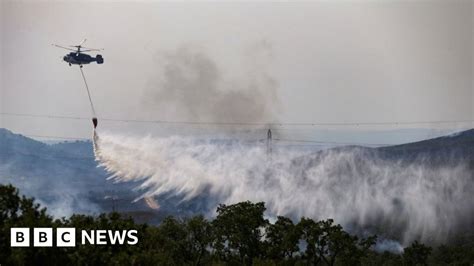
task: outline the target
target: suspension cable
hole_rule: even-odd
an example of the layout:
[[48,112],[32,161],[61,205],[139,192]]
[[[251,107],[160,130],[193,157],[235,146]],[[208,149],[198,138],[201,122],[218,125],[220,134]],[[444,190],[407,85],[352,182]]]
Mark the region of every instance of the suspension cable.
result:
[[96,113],[91,96],[90,90],[83,71],[82,68],[82,66],[80,66],[80,70],[82,75],[82,77],[84,81],[88,96],[91,107],[92,114],[94,118],[96,117]]

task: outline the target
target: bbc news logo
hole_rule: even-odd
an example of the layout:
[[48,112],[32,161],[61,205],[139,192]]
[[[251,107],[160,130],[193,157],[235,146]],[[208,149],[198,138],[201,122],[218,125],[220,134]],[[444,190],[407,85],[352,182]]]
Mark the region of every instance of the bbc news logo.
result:
[[[53,228],[33,228],[33,234],[30,236],[31,228],[10,228],[10,247],[30,247],[32,239],[33,241],[33,247],[53,247],[53,239],[55,239],[55,247],[76,247],[76,228],[57,228],[54,235],[53,232]],[[81,245],[91,244],[92,245],[125,245],[123,244],[134,245],[138,243],[137,230],[81,230],[79,236],[81,241]]]

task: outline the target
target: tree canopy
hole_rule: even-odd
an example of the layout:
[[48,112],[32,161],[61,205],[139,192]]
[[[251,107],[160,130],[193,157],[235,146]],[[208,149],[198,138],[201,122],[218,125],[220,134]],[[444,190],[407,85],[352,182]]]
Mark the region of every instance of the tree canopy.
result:
[[[344,231],[343,227],[330,219],[317,221],[304,217],[296,222],[288,217],[278,216],[273,224],[264,216],[265,206],[264,202],[253,203],[248,201],[230,205],[218,205],[215,219],[209,220],[202,216],[186,217],[167,217],[158,225],[137,224],[131,218],[115,212],[95,216],[85,215],[73,215],[69,218],[55,219],[47,213],[46,209],[35,203],[34,199],[21,196],[16,188],[10,185],[0,185],[0,265],[192,265],[471,265],[474,261],[474,236],[458,244],[433,248],[416,241],[404,249],[403,254],[379,253],[374,251],[376,236],[361,238]],[[78,236],[74,248],[55,247],[49,248],[36,247],[24,248],[10,248],[10,227],[74,227],[78,230],[96,230],[100,229],[115,230],[137,230],[139,240],[136,245],[82,245]]]

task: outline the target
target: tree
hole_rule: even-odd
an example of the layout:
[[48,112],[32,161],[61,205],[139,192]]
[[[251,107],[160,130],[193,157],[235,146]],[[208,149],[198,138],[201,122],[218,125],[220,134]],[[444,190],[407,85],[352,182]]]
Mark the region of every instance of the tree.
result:
[[263,255],[263,246],[261,240],[263,233],[263,228],[268,224],[268,220],[264,219],[264,215],[265,207],[263,202],[253,203],[247,201],[231,205],[219,205],[217,209],[218,215],[212,223],[214,230],[214,240],[213,247],[220,258],[225,261],[232,262],[235,255],[237,256],[240,264],[252,265],[254,259]]
[[25,227],[29,228],[40,227],[51,227],[53,223],[52,217],[47,215],[46,208],[41,208],[41,206],[35,202],[33,198],[20,197],[17,189],[11,185],[0,185],[0,264],[8,265],[13,264],[39,265],[48,264],[49,258],[56,257],[55,263],[60,264],[67,259],[64,253],[58,248],[22,248],[12,249],[10,246],[10,228],[15,227]]
[[298,225],[300,228],[302,235],[302,239],[307,243],[305,254],[306,259],[315,265],[316,265],[322,262],[327,265],[335,265],[336,259],[340,260],[343,265],[357,265],[361,264],[361,260],[367,252],[367,251],[375,242],[376,237],[375,236],[360,240],[355,236],[353,236],[344,231],[340,225],[334,225],[332,219],[316,222],[311,219],[306,218],[302,218]]
[[[0,185],[0,265],[191,265],[303,265],[307,264],[318,265],[404,265],[471,265],[474,260],[474,235],[466,234],[455,242],[436,248],[431,255],[431,248],[416,241],[404,250],[402,255],[385,252],[381,253],[371,250],[377,237],[360,238],[350,234],[332,220],[316,221],[303,217],[296,226],[288,217],[279,216],[274,224],[270,224],[263,216],[265,209],[264,203],[243,202],[232,205],[219,205],[216,218],[211,222],[200,216],[185,218],[167,217],[158,225],[137,224],[130,218],[118,213],[112,213],[96,215],[72,215],[71,217],[53,220],[47,213],[46,209],[35,203],[34,199],[20,196],[18,190],[10,185]],[[84,230],[137,230],[139,240],[136,245],[81,245],[81,237],[76,237],[76,248],[53,247],[49,248],[10,248],[10,227],[75,227],[77,231]]]
[[211,224],[201,215],[192,218],[186,221],[187,239],[190,251],[191,256],[193,261],[193,265],[201,265],[204,257],[208,257],[209,253],[208,249],[212,241],[212,231]]
[[162,264],[173,265],[182,265],[187,264],[192,261],[186,239],[187,238],[187,234],[184,223],[182,221],[170,216],[163,221],[159,227],[158,232],[158,243],[159,243],[158,247],[163,258]]
[[405,265],[427,265],[428,258],[432,251],[432,247],[428,247],[417,241],[416,241],[412,243],[412,245],[404,249],[403,256],[404,261]]
[[306,244],[306,248],[304,254],[304,258],[314,265],[318,265],[321,262],[322,258],[321,254],[318,252],[319,240],[320,236],[322,235],[322,231],[319,224],[311,219],[303,217],[297,225],[301,233],[301,238]]
[[8,238],[9,234],[9,229],[8,225],[12,225],[18,223],[18,214],[20,203],[20,198],[18,194],[18,190],[11,185],[3,186],[3,184],[0,188],[0,224],[1,228],[0,235],[0,262],[5,262],[12,252],[9,246],[10,239]]
[[266,242],[268,246],[268,255],[270,259],[276,260],[280,260],[289,259],[293,258],[293,254],[299,251],[298,245],[301,234],[300,228],[295,225],[294,224],[291,219],[282,216],[278,216],[277,221],[273,224],[268,225],[266,232]]

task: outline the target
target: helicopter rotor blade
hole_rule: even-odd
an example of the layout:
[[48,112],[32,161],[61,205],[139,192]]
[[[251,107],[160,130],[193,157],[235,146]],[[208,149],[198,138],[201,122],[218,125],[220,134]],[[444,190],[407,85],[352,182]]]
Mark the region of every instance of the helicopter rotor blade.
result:
[[[81,45],[81,48],[92,51],[102,51],[105,49],[101,48],[97,48],[83,47]],[[83,49],[82,51],[84,51]]]
[[73,49],[63,46],[55,44],[52,44],[53,46],[64,49],[72,51],[76,51],[77,50]]
[[88,49],[102,50],[104,50],[104,48],[94,48],[81,46],[81,48]]
[[80,48],[82,48],[82,44],[85,42],[86,42],[87,39],[83,39],[78,45],[69,45],[69,47]]
[[104,49],[88,49],[84,50],[81,50],[81,52],[97,51],[101,51]]

